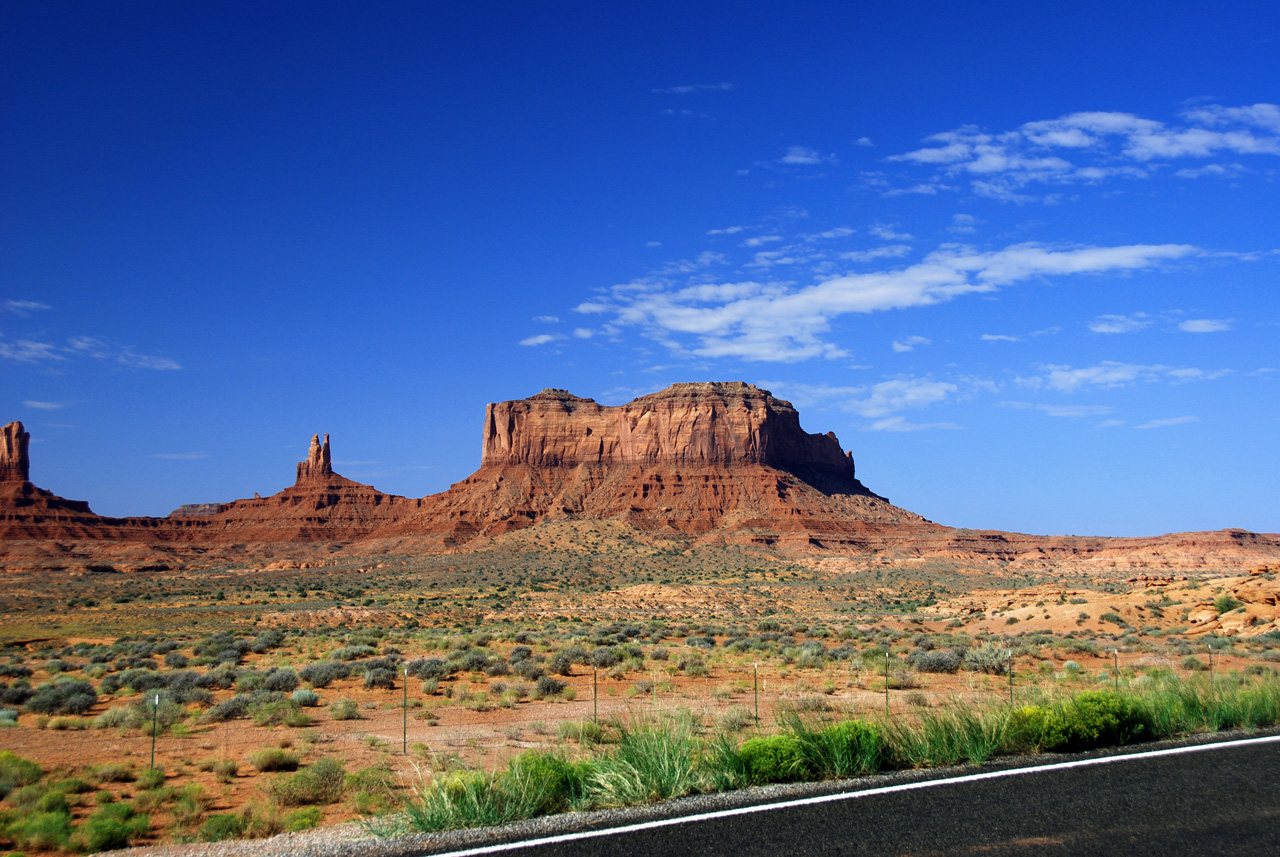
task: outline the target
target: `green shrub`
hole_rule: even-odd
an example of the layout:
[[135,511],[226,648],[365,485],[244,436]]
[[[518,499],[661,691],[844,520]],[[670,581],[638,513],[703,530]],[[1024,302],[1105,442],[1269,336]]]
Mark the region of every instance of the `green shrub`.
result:
[[161,787],[165,783],[166,777],[163,769],[157,767],[147,769],[140,774],[137,779],[139,786],[143,789],[155,789]]
[[1215,611],[1219,614],[1226,613],[1245,605],[1244,603],[1236,598],[1230,593],[1223,593],[1216,598],[1213,603]]
[[1181,662],[1181,666],[1185,669],[1195,672],[1204,671],[1208,669],[1204,661],[1194,655],[1186,655]]
[[0,708],[0,727],[12,727],[17,725],[18,711],[14,709]]
[[[341,796],[344,789],[346,774],[342,763],[337,759],[325,757],[290,776],[277,777],[265,786],[266,794],[280,806],[303,806],[335,803]],[[294,768],[298,767],[294,759]]]
[[6,750],[0,752],[0,799],[4,798],[15,788],[36,783],[43,775],[43,770],[35,763]]
[[360,718],[359,709],[358,704],[353,700],[344,698],[337,700],[331,704],[330,709],[333,719],[341,721],[348,720],[355,720]]
[[749,781],[755,784],[762,784],[797,781],[805,778],[810,773],[802,741],[792,734],[753,737],[744,742],[738,752],[747,770]]
[[296,832],[313,829],[319,825],[324,812],[318,807],[310,806],[294,810],[286,815],[284,821],[285,832]]
[[90,775],[100,784],[108,783],[133,782],[135,775],[132,767],[123,763],[105,763],[90,770]]
[[60,678],[54,682],[40,685],[25,705],[31,711],[47,715],[64,714],[83,714],[97,702],[97,693],[89,682],[78,679]]
[[52,812],[38,812],[27,814],[6,826],[6,833],[17,847],[34,850],[50,850],[61,849],[67,845],[72,832],[72,817],[68,811],[54,811]]
[[596,757],[589,775],[591,790],[596,801],[605,806],[625,806],[669,799],[700,790],[702,786],[702,772],[698,763],[701,752],[700,744],[693,736],[693,725],[690,719],[682,717],[676,719],[619,726],[618,746],[612,752]]
[[149,830],[150,820],[147,815],[137,813],[132,806],[125,802],[119,802],[102,806],[93,812],[80,828],[78,834],[86,850],[94,852],[128,847],[134,839],[142,836]]
[[859,720],[846,721],[827,725],[817,730],[808,729],[797,719],[790,726],[791,730],[800,741],[807,769],[825,777],[849,777],[873,773],[880,770],[885,739],[880,729],[871,723]]
[[213,770],[218,780],[224,783],[229,783],[237,776],[239,764],[233,760],[225,760],[219,762],[214,766]]
[[245,819],[239,815],[229,814],[215,814],[208,817],[200,828],[199,839],[206,842],[214,842],[238,838],[243,834],[246,826]]
[[545,800],[538,810],[539,814],[564,811],[583,804],[587,798],[588,786],[587,780],[592,767],[589,761],[570,761],[559,755],[537,751],[528,751],[512,759],[506,774],[508,778],[524,778],[542,783]]
[[304,688],[293,691],[292,696],[292,701],[302,707],[314,707],[318,705],[319,701],[319,695],[313,690]]
[[290,698],[268,700],[250,704],[248,708],[249,715],[256,726],[270,726],[285,725],[302,727],[309,725],[313,722],[311,718],[301,712],[299,703]]
[[268,748],[252,752],[249,757],[249,762],[260,772],[295,771],[299,766],[299,760],[297,756],[279,748]]

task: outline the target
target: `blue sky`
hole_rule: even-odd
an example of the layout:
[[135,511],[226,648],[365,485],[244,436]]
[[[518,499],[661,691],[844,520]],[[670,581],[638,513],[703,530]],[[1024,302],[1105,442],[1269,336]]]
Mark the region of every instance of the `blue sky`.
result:
[[483,404],[559,386],[612,405],[684,380],[750,380],[797,404],[808,431],[836,431],[870,488],[942,524],[1047,533],[1144,534],[1231,526],[1280,531],[1280,182],[1280,11],[1271,3],[1080,3],[1045,13],[1036,3],[763,5],[754,3],[400,4],[308,4],[3,4],[0,16],[0,421],[21,419],[33,434],[33,480],[106,514],[165,514],[180,503],[226,500],[285,488],[313,432],[331,432],[338,471],[387,491],[416,497],[442,490],[478,467]]

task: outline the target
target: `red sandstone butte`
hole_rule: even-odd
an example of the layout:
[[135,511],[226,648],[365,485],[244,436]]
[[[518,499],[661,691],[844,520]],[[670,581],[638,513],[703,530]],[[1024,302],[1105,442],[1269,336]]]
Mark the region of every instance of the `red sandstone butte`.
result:
[[1147,569],[1235,568],[1280,557],[1280,536],[1231,530],[1122,539],[958,530],[932,523],[868,490],[857,478],[854,462],[833,434],[805,433],[793,405],[745,383],[686,383],[612,407],[553,388],[528,398],[488,405],[483,419],[481,468],[443,492],[417,500],[388,494],[333,473],[328,436],[313,436],[306,460],[297,463],[295,484],[269,497],[183,506],[166,518],[105,518],[94,514],[86,503],[61,498],[29,482],[28,436],[19,422],[7,425],[0,440],[0,558],[29,565],[70,566],[72,556],[85,567],[103,555],[139,568],[184,558],[207,564],[223,554],[277,557],[326,545],[355,545],[361,551],[466,549],[483,546],[484,539],[548,521],[620,522],[633,527],[637,537],[684,537],[696,544],[756,544],[858,555],[953,558],[1031,564],[1068,561]]

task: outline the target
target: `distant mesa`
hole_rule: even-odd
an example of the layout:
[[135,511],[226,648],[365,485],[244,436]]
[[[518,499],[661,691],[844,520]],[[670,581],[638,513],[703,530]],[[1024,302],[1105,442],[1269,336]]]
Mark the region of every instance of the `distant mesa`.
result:
[[1280,536],[1232,530],[1126,539],[1055,537],[951,529],[891,503],[859,482],[853,458],[833,433],[806,433],[792,404],[746,382],[679,383],[619,406],[606,406],[560,389],[548,389],[528,398],[490,404],[485,408],[480,468],[442,493],[416,499],[384,493],[333,472],[329,435],[313,435],[305,460],[297,462],[295,484],[267,497],[183,505],[166,517],[107,518],[94,514],[87,503],[63,499],[29,482],[29,435],[20,422],[8,423],[0,437],[0,558],[6,566],[95,568],[103,562],[137,568],[290,557],[349,546],[358,551],[451,551],[484,547],[492,538],[550,521],[607,522],[628,526],[637,539],[682,537],[692,546],[717,544],[955,560],[1122,562],[1140,567],[1176,561],[1188,569],[1212,562],[1227,567],[1280,557]]

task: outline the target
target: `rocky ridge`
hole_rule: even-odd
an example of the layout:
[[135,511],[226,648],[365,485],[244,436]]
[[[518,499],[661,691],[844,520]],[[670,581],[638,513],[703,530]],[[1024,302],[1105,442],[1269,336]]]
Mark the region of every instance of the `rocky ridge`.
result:
[[541,522],[605,522],[626,525],[641,538],[680,538],[691,544],[750,545],[847,556],[940,557],[1032,566],[1065,561],[1115,568],[1198,568],[1208,563],[1229,568],[1280,557],[1280,536],[1234,530],[1119,539],[958,530],[935,524],[868,490],[856,477],[855,463],[833,434],[807,434],[793,405],[747,383],[679,384],[620,406],[607,406],[552,388],[529,398],[492,404],[484,412],[481,468],[443,493],[417,499],[387,494],[334,473],[328,436],[314,435],[292,486],[268,497],[184,505],[166,518],[108,518],[95,515],[85,502],[66,500],[29,483],[28,435],[19,422],[5,426],[0,448],[0,560],[27,556],[29,564],[59,567],[58,557],[76,556],[87,566],[104,554],[137,568],[161,560],[208,562],[227,555],[296,560],[327,545],[359,552],[468,550]]

